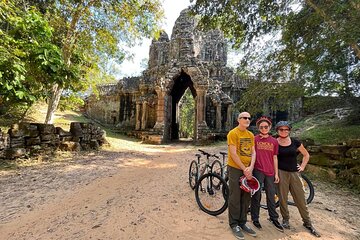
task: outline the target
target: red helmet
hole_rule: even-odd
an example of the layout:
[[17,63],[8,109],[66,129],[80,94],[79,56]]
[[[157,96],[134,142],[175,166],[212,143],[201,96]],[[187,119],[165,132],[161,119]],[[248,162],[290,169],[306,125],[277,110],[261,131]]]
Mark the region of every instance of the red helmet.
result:
[[259,124],[264,121],[265,121],[269,123],[269,125],[272,125],[272,121],[271,118],[270,118],[266,116],[263,116],[259,117],[256,121],[256,126],[259,127]]
[[251,195],[254,195],[260,188],[260,184],[259,182],[254,176],[250,179],[248,179],[243,175],[240,179],[240,188],[245,191],[251,193]]

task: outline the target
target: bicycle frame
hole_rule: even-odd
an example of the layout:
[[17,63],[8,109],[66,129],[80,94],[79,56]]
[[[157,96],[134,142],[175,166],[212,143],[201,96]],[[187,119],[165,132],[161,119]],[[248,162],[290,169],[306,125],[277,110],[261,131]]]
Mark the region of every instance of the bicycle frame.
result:
[[194,189],[197,181],[199,180],[202,175],[213,172],[212,171],[212,163],[210,166],[210,158],[214,158],[218,159],[219,157],[217,155],[206,152],[203,150],[199,149],[197,150],[207,157],[205,162],[201,162],[201,155],[199,154],[195,154],[196,158],[197,156],[197,161],[193,160],[190,165],[189,172],[189,183],[191,188]]

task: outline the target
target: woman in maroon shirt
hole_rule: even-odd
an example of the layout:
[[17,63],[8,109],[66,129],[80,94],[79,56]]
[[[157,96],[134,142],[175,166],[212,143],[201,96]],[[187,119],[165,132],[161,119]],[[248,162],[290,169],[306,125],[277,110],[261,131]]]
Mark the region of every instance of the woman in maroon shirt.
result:
[[[276,139],[272,137],[269,133],[272,125],[271,119],[265,116],[262,116],[256,121],[256,125],[259,131],[259,134],[255,136],[255,142],[256,160],[253,167],[253,174],[264,187],[266,195],[266,199],[268,210],[269,217],[269,221],[275,226],[277,230],[283,232],[284,230],[282,226],[278,220],[279,216],[276,211],[275,198],[276,189],[275,184],[279,182],[278,169],[278,162],[277,158],[278,150],[278,143]],[[263,228],[262,227],[259,221],[259,217],[261,196],[261,191],[258,191],[252,196],[251,201],[251,217],[254,225],[259,229]]]

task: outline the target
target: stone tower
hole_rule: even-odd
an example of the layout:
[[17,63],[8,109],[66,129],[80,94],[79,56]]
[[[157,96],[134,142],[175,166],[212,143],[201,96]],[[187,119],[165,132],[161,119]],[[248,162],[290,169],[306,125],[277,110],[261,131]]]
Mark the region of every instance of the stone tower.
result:
[[179,139],[179,102],[187,89],[190,90],[195,102],[194,141],[200,141],[220,137],[224,137],[230,128],[234,127],[234,120],[232,108],[234,102],[238,100],[242,90],[246,88],[248,82],[240,79],[227,66],[227,44],[222,32],[218,30],[214,30],[207,32],[201,32],[196,29],[196,20],[188,14],[188,10],[184,9],[174,24],[172,35],[170,40],[166,32],[162,32],[159,38],[153,40],[150,47],[148,67],[141,76],[122,79],[116,84],[98,86],[100,94],[100,101],[91,97],[87,103],[86,111],[89,116],[105,123],[112,124],[128,133],[132,133],[148,142],[161,143]]

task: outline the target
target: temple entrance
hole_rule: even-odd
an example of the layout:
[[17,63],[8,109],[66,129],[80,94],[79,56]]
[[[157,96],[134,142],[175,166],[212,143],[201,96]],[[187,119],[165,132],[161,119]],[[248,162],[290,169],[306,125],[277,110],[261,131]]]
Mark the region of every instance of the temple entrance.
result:
[[[196,91],[193,85],[193,83],[189,75],[182,71],[178,77],[174,79],[174,84],[171,93],[171,106],[170,129],[170,136],[171,140],[179,140],[181,136],[194,139],[195,129],[195,114],[196,116],[195,103]],[[187,128],[192,124],[192,129]],[[187,92],[187,94],[184,93]]]

